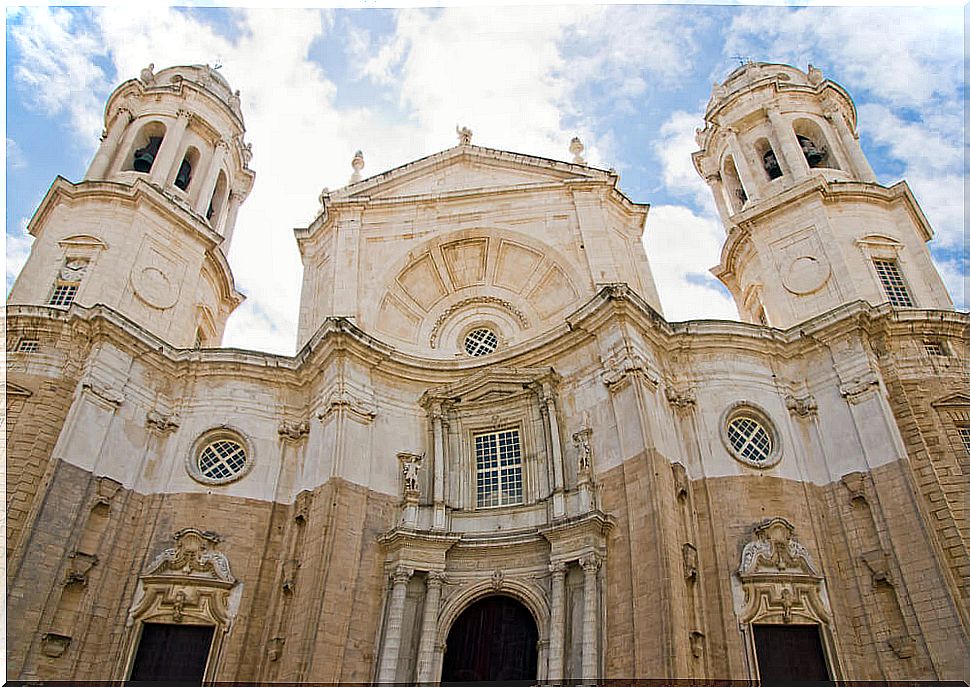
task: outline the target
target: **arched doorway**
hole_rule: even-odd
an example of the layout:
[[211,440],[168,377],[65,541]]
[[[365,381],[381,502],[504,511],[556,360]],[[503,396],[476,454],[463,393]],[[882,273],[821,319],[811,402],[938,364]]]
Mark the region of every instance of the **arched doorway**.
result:
[[447,640],[441,682],[531,680],[537,678],[538,632],[534,617],[523,604],[507,596],[493,595],[480,599],[464,610],[451,627]]

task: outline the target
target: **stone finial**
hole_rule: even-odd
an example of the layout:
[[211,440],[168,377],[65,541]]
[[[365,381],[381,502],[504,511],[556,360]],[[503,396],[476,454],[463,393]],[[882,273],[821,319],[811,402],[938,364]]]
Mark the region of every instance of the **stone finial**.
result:
[[154,63],[150,63],[147,67],[141,70],[140,75],[140,80],[146,85],[154,85],[156,80],[153,70],[154,70]]
[[240,111],[241,95],[238,89],[229,95],[228,99],[228,103],[230,107],[237,115]]
[[811,64],[809,64],[807,77],[810,84],[817,85],[822,82],[823,78],[823,72]]
[[470,145],[471,143],[473,132],[469,128],[465,127],[460,127],[456,124],[456,132],[458,137],[459,145]]
[[352,160],[351,165],[354,171],[350,179],[350,183],[355,183],[361,180],[361,176],[360,172],[364,167],[365,165],[362,151],[357,150]]
[[582,165],[586,164],[585,159],[581,156],[585,149],[585,148],[579,137],[572,137],[569,148],[569,152],[573,155],[572,163]]

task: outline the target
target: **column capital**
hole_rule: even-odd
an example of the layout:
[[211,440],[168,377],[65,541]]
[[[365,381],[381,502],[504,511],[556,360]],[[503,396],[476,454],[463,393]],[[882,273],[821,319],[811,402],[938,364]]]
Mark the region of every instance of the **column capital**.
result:
[[404,565],[397,565],[390,571],[390,577],[395,585],[400,584],[407,583],[408,581],[414,573],[414,569]]
[[177,113],[177,119],[186,121],[186,123],[190,122],[194,115],[192,112],[186,109],[179,109]]
[[434,588],[439,588],[444,584],[445,580],[444,573],[437,571],[429,571],[426,576],[426,585],[429,589]]
[[592,552],[583,556],[580,560],[580,564],[586,574],[595,573],[600,567],[602,563],[602,559],[600,555],[594,552]]
[[564,577],[566,572],[566,564],[560,560],[556,562],[550,563],[549,568],[550,573],[555,577]]

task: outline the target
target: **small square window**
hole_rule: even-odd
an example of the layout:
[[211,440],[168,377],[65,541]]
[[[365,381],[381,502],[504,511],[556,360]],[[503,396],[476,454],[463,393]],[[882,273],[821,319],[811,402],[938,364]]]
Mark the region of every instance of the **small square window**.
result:
[[76,295],[79,285],[76,283],[67,284],[63,283],[58,283],[55,287],[49,299],[48,304],[53,306],[62,307],[67,307],[72,303]]
[[39,341],[36,339],[32,339],[22,338],[18,343],[15,350],[16,352],[27,353],[35,352],[39,346]]
[[927,354],[933,356],[946,357],[948,354],[945,346],[946,345],[939,341],[924,341],[924,347]]
[[874,259],[873,264],[890,304],[897,307],[913,307],[914,304],[900,272],[896,260]]
[[476,490],[478,507],[489,507],[519,504],[523,501],[521,444],[518,429],[506,429],[498,431],[478,434],[474,436],[476,463]]

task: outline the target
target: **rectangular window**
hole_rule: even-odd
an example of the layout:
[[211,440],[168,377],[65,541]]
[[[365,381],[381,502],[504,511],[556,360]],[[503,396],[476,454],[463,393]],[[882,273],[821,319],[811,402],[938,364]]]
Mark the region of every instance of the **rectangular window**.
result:
[[31,339],[21,338],[16,347],[16,352],[29,353],[35,352],[38,349],[39,341],[35,339]]
[[913,307],[914,304],[907,289],[895,260],[874,259],[873,263],[887,297],[891,305],[898,307]]
[[69,306],[73,301],[79,287],[79,283],[57,283],[52,293],[48,302],[49,305],[64,307]]
[[477,507],[489,507],[522,503],[522,463],[520,437],[517,429],[507,429],[474,435],[477,479]]
[[924,341],[924,347],[928,355],[935,356],[946,357],[947,353],[943,343],[938,341]]
[[965,451],[970,455],[970,427],[965,426],[963,427],[958,427],[958,432],[964,447]]

